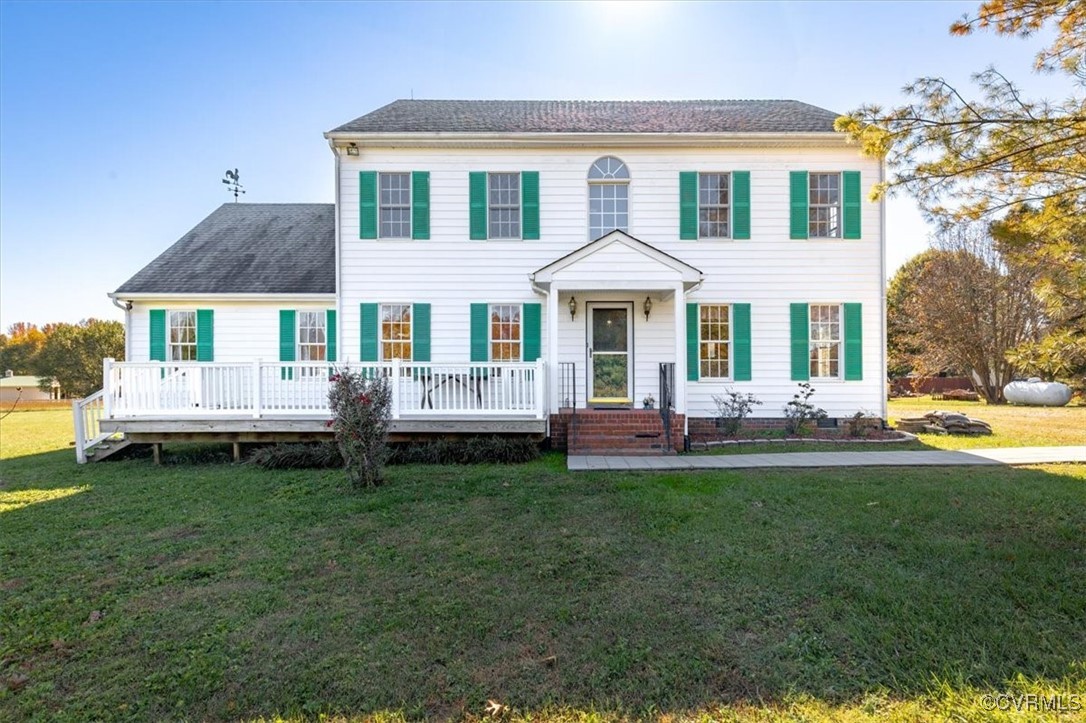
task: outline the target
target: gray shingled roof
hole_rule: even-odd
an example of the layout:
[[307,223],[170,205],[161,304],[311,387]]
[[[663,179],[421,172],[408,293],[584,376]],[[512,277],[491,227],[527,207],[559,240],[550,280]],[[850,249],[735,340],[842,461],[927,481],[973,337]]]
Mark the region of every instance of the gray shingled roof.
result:
[[599,101],[404,100],[400,99],[336,128],[331,133],[489,132],[512,133],[560,132],[579,133],[639,133],[832,132],[837,113],[794,100]]
[[333,204],[244,204],[226,203],[216,210],[119,288],[116,293],[179,293],[194,294],[247,293],[335,293],[335,233]]

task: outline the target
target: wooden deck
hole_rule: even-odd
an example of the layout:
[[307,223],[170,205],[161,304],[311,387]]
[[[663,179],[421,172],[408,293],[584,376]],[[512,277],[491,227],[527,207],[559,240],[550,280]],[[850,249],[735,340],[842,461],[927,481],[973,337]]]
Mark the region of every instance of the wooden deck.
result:
[[[204,419],[192,418],[180,419],[158,418],[123,419],[103,419],[99,422],[102,432],[108,434],[119,433],[136,443],[159,443],[175,441],[240,442],[292,442],[325,440],[333,438],[325,419],[269,416],[261,418],[216,416]],[[434,435],[512,434],[545,435],[547,420],[510,418],[508,415],[467,419],[431,417],[423,419],[401,419],[390,422],[390,435],[393,442]]]

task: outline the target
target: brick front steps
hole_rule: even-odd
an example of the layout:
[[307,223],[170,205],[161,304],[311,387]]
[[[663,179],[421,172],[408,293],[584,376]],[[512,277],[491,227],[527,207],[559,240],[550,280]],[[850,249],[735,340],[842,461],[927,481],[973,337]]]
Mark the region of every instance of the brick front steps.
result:
[[565,409],[550,417],[552,447],[576,455],[662,455],[673,454],[683,450],[684,416],[671,414],[671,436],[670,447],[659,410],[604,409],[577,409],[575,416],[571,410]]

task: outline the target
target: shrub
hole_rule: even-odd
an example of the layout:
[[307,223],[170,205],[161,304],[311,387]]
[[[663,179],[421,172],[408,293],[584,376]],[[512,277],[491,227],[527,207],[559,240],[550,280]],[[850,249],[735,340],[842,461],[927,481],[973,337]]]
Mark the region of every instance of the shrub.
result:
[[851,437],[862,438],[866,437],[871,433],[880,430],[882,426],[882,419],[869,413],[864,410],[859,410],[846,420],[847,435]]
[[811,421],[825,418],[828,416],[826,411],[813,405],[809,401],[815,390],[808,382],[799,383],[800,390],[793,397],[783,408],[785,416],[785,429],[789,435],[800,435],[804,432]]
[[383,481],[383,468],[388,456],[388,439],[391,399],[391,385],[385,377],[367,379],[363,373],[342,368],[332,376],[329,400],[333,416],[329,424],[333,429],[337,446],[344,461],[347,478],[353,486],[361,488],[375,487]]
[[479,464],[483,463],[516,464],[531,461],[539,457],[539,446],[533,439],[526,437],[504,437],[494,435],[470,437],[459,439],[439,439],[426,442],[415,442],[398,445],[393,448],[389,461],[392,464]]
[[725,436],[736,436],[742,427],[743,420],[749,416],[754,406],[763,404],[752,394],[744,394],[726,387],[723,395],[713,395],[713,400],[717,408],[718,427]]
[[337,444],[330,442],[312,444],[298,443],[274,445],[260,448],[251,454],[248,461],[253,464],[265,469],[318,469],[341,468],[345,465]]

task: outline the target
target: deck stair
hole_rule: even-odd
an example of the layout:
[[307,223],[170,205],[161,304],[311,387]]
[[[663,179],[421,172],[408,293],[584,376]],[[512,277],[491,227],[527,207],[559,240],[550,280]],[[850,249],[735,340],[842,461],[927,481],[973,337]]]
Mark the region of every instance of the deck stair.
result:
[[86,460],[90,462],[100,462],[133,446],[135,442],[122,436],[117,436],[113,437],[108,437],[84,449],[84,453]]

